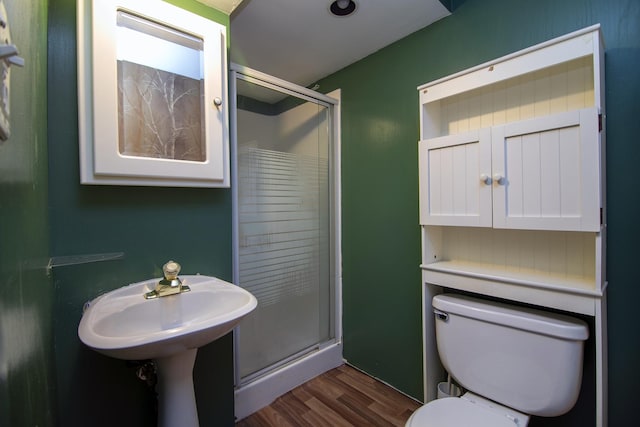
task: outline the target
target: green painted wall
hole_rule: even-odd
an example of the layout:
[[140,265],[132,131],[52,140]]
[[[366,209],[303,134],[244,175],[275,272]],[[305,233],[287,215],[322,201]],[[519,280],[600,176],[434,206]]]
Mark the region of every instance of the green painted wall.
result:
[[4,1],[11,30],[11,36],[25,62],[24,68],[11,67],[11,137],[0,145],[0,289],[0,426],[52,426],[54,418],[54,389],[52,331],[51,325],[52,285],[46,270],[48,256],[46,109],[46,6],[47,0],[35,0],[30,2]]
[[[97,354],[83,345],[77,337],[77,327],[84,303],[102,293],[133,282],[161,276],[161,265],[169,259],[180,261],[183,274],[201,273],[231,280],[231,199],[229,189],[208,189],[102,186],[82,186],[79,181],[76,63],[76,0],[49,0],[49,61],[48,78],[49,210],[51,229],[51,253],[52,257],[118,252],[124,252],[124,259],[54,268],[53,276],[54,298],[53,319],[57,384],[58,426],[156,426],[155,393],[135,377],[133,368],[128,363]],[[232,338],[230,334],[199,351],[195,369],[195,385],[201,424],[209,426],[233,426],[233,377]],[[228,26],[228,16],[190,0],[171,0],[175,4]]]
[[[452,15],[320,81],[323,92],[342,87],[343,282],[344,354],[348,361],[415,397],[422,398],[421,370],[420,303],[417,143],[419,136],[418,97],[416,86],[566,33],[597,23],[602,24],[606,47],[608,236],[610,426],[623,425],[635,408],[635,385],[640,382],[640,371],[636,366],[640,356],[640,336],[634,316],[640,296],[637,274],[637,242],[640,237],[640,193],[635,187],[634,173],[640,163],[640,129],[638,96],[640,91],[640,3],[636,0],[465,0]],[[588,400],[577,407],[572,417],[565,418],[562,425],[583,425],[592,409]]]

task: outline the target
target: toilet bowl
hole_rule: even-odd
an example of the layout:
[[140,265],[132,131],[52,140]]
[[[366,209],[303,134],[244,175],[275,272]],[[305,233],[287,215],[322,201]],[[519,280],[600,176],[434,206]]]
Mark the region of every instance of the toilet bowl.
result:
[[572,317],[459,295],[442,294],[433,298],[433,307],[436,320],[436,341],[441,361],[446,370],[467,392],[460,397],[450,397],[434,400],[415,411],[406,423],[406,427],[477,427],[522,427],[527,425],[531,415],[551,417],[565,413],[573,407],[578,397],[582,378],[583,345],[588,336],[588,328],[584,322]]

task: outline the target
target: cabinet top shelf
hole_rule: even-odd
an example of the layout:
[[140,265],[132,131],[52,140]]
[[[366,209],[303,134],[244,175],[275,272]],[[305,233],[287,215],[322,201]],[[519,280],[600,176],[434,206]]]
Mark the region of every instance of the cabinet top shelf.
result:
[[604,48],[600,32],[600,25],[597,24],[519,51],[422,85],[417,88],[420,92],[420,103],[425,104],[499,82],[524,74],[547,68],[557,64],[592,55],[597,62]]

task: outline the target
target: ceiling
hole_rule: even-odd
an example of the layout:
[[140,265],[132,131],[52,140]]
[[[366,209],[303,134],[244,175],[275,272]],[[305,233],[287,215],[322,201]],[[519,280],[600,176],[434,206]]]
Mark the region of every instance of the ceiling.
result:
[[231,42],[230,61],[237,63],[303,86],[310,86],[319,80],[450,14],[439,0],[355,0],[357,7],[354,13],[345,17],[336,17],[330,13],[329,8],[332,0],[245,0],[241,3],[237,0],[198,0],[204,3],[221,2],[228,4],[231,14]]

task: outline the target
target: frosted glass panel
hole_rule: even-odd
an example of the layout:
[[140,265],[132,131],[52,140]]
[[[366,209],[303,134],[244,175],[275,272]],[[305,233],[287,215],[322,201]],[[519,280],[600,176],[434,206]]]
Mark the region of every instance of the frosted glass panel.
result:
[[238,149],[239,283],[257,297],[258,306],[254,313],[242,322],[239,332],[239,368],[241,379],[253,375],[307,351],[332,338],[331,274],[329,196],[329,109],[324,106],[289,96],[239,80],[237,117]]

